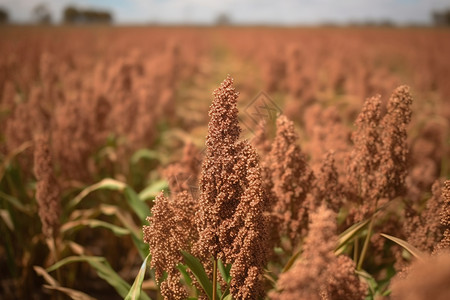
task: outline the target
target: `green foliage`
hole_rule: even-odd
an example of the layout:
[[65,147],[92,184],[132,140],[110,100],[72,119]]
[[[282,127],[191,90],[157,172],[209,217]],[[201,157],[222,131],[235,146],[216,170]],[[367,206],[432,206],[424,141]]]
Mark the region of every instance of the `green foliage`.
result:
[[[104,257],[92,256],[72,256],[63,259],[55,264],[46,269],[50,272],[58,269],[67,264],[77,262],[87,262],[91,267],[95,269],[99,277],[103,279],[109,283],[117,292],[121,297],[126,297],[131,288],[131,286],[125,281],[115,272],[107,261]],[[141,299],[149,299],[149,297],[142,293]]]
[[205,292],[209,299],[212,299],[212,283],[208,277],[203,266],[198,259],[189,253],[185,251],[181,251],[181,253],[187,266],[192,272]]
[[150,253],[144,260],[139,271],[138,275],[137,275],[135,280],[128,293],[125,297],[125,300],[130,300],[145,299],[145,296],[141,298],[141,289],[142,285],[145,275],[147,266],[147,262],[150,256]]
[[338,255],[342,254],[345,250],[346,246],[348,246],[359,233],[369,224],[370,220],[371,219],[367,219],[350,226],[349,228],[339,235],[338,240],[338,244],[335,251],[335,254]]

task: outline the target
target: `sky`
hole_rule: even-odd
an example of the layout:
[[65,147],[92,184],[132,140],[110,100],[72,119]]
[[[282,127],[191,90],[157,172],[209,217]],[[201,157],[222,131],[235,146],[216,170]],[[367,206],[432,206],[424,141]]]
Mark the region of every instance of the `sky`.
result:
[[402,25],[411,23],[432,24],[431,12],[437,10],[450,9],[450,0],[222,0],[218,1],[214,0],[0,0],[0,7],[5,8],[9,13],[11,20],[15,22],[30,22],[33,8],[41,3],[45,3],[50,9],[54,22],[60,22],[64,7],[71,5],[81,8],[89,8],[106,9],[113,13],[114,21],[119,24],[179,23],[213,24],[220,14],[226,14],[232,22],[242,24],[297,25],[314,25],[322,23],[332,23],[345,24],[350,22],[379,21],[388,20],[396,24]]

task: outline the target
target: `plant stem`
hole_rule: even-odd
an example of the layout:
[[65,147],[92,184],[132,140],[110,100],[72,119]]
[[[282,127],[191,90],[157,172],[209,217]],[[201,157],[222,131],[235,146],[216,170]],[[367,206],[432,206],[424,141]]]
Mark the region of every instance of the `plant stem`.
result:
[[372,234],[374,219],[374,215],[372,215],[371,218],[369,225],[368,231],[364,243],[360,258],[357,266],[357,270],[361,270],[364,259],[367,252],[370,239]]
[[217,262],[217,258],[214,258],[213,267],[213,283],[212,300],[217,300],[217,269],[218,265]]
[[354,253],[353,254],[355,263],[356,262],[358,262],[359,246],[359,240],[357,236],[354,241],[354,250],[353,248]]
[[[51,238],[47,239],[47,243],[49,247],[51,254],[53,257],[54,263],[57,263],[58,261],[58,244],[55,237],[49,237]],[[56,278],[57,282],[61,285],[63,285],[62,280],[61,272],[59,268],[57,269],[56,270]],[[61,298],[62,300],[62,295],[58,292],[56,294],[56,299],[60,300]]]

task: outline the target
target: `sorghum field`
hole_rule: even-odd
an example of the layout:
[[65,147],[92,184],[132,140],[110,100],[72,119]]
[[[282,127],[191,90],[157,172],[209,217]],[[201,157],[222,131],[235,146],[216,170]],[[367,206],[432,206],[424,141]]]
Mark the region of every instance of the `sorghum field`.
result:
[[439,300],[450,299],[450,78],[450,30],[426,28],[394,28],[106,27],[3,27],[0,31],[0,299],[306,299],[378,299]]

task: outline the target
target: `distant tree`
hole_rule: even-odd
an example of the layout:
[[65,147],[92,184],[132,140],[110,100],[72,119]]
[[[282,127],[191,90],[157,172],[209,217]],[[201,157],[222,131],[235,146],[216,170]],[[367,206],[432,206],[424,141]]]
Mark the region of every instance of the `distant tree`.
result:
[[216,21],[216,25],[221,26],[226,26],[231,24],[231,20],[229,16],[225,13],[221,13],[217,16]]
[[437,26],[450,26],[450,9],[446,9],[448,10],[437,12],[433,12],[433,16],[434,24]]
[[71,6],[64,8],[63,17],[63,22],[70,24],[86,24],[105,23],[107,24],[112,23],[113,19],[111,13],[107,11],[88,9],[79,9]]
[[8,23],[9,19],[9,15],[7,11],[4,8],[0,8],[0,24],[4,24]]
[[37,23],[42,24],[50,24],[52,20],[51,14],[49,9],[47,5],[43,3],[41,3],[34,7],[32,14],[33,14],[33,18]]
[[65,8],[63,14],[63,19],[64,23],[77,23],[79,18],[80,18],[79,12],[75,7],[69,6]]

